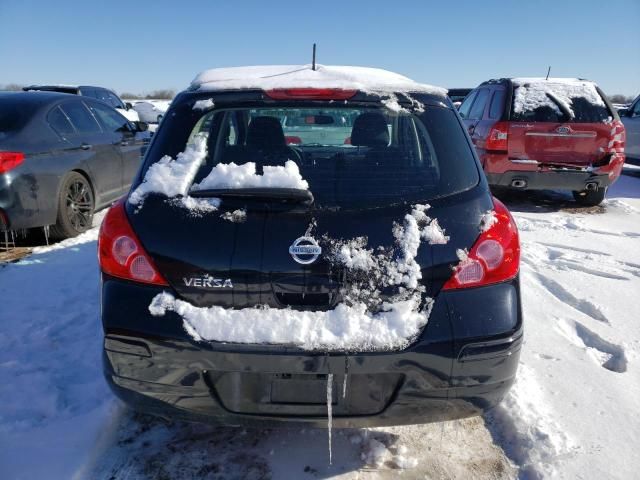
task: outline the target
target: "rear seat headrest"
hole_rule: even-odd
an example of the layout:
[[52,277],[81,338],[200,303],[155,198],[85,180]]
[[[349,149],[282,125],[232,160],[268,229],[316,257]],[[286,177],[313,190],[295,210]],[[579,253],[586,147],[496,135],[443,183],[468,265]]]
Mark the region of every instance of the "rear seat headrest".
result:
[[248,127],[246,145],[261,150],[274,150],[286,148],[286,143],[284,133],[280,122],[278,118],[269,116],[260,116],[252,119]]
[[378,147],[386,147],[389,143],[389,134],[386,120],[382,114],[375,112],[367,112],[359,115],[354,122],[351,135],[351,144],[355,146]]

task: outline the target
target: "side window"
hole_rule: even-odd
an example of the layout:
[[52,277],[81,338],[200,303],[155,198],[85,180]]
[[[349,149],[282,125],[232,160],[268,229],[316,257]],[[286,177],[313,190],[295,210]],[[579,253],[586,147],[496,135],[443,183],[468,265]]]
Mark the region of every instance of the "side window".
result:
[[476,97],[478,92],[474,91],[468,95],[460,106],[459,109],[459,113],[462,118],[468,118],[470,110],[474,100]]
[[635,104],[632,111],[632,115],[633,117],[637,117],[640,116],[640,99],[638,99]]
[[489,118],[496,120],[502,116],[504,101],[505,94],[504,90],[495,90],[491,102],[489,114]]
[[114,132],[120,132],[128,130],[128,120],[117,112],[102,104],[95,102],[87,102],[89,109],[104,127],[105,131]]
[[124,106],[117,96],[113,93],[112,92],[108,92],[106,93],[107,97],[107,103],[113,107],[116,108],[124,108]]
[[56,107],[50,111],[47,116],[47,120],[49,124],[58,134],[62,136],[71,135],[75,133],[75,131],[69,120],[59,107]]
[[96,88],[95,90],[94,88],[95,98],[103,102],[108,103],[109,103],[108,92],[104,89],[100,88]]
[[82,96],[88,97],[91,98],[96,98],[96,93],[94,88],[82,88],[81,90]]
[[478,120],[482,118],[488,98],[490,90],[486,89],[479,90],[468,117],[470,119]]
[[82,102],[78,100],[79,101],[70,101],[65,103],[60,107],[69,119],[77,131],[78,133],[85,134],[100,133],[101,129],[95,118],[90,113]]

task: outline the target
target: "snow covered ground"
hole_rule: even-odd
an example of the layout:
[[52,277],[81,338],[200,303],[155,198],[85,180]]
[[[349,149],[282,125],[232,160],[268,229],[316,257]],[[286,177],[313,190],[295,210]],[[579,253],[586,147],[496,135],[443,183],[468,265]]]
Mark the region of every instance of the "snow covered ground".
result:
[[130,413],[113,398],[102,378],[96,247],[97,227],[80,237],[49,247],[39,248],[19,262],[0,266],[0,461],[0,479],[295,478],[568,478],[635,478],[640,467],[640,335],[638,297],[640,290],[640,178],[636,176],[624,175],[610,191],[604,207],[579,208],[565,195],[547,192],[530,195],[508,195],[503,198],[516,216],[523,246],[522,278],[526,333],[517,383],[502,405],[486,417],[439,424],[390,428],[334,431],[333,465],[328,465],[326,430],[246,430],[166,422]]

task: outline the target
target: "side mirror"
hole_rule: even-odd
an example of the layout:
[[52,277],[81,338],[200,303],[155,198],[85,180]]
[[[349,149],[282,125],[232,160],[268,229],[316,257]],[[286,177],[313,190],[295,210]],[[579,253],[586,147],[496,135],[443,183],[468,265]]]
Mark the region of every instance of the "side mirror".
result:
[[132,109],[133,107],[132,103],[130,102],[126,102],[125,104],[125,108],[128,110]]
[[627,108],[621,108],[617,110],[620,117],[626,117],[630,116],[630,110]]
[[147,131],[149,127],[148,123],[140,121],[135,121],[137,122],[133,122],[137,132],[142,132]]

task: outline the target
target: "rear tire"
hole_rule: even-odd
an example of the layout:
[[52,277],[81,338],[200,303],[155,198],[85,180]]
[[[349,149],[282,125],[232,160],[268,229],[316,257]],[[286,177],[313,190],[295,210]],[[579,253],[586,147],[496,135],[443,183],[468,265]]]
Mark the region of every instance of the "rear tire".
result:
[[588,190],[578,191],[572,191],[573,195],[576,202],[584,206],[596,206],[600,204],[604,199],[607,191],[607,187],[600,187],[595,190],[587,191]]
[[50,227],[50,234],[52,238],[59,240],[76,236],[92,227],[92,223],[95,206],[95,201],[92,188],[88,180],[82,175],[76,172],[72,172],[67,175],[63,179],[58,197],[57,206],[57,217],[56,224]]

